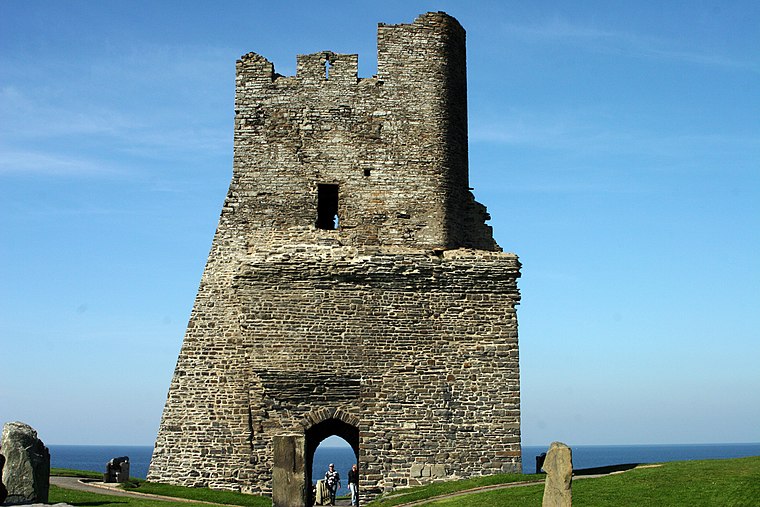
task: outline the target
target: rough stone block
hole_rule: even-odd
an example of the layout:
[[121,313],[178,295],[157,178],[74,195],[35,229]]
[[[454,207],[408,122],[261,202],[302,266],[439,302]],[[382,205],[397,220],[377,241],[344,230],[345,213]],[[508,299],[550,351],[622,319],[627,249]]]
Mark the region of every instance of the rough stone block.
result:
[[2,483],[6,486],[8,493],[5,504],[16,504],[37,502],[44,503],[48,501],[50,466],[50,456],[49,451],[38,437],[36,431],[27,424],[19,422],[12,422],[4,424],[0,445],[0,449],[6,460],[2,475]]
[[431,477],[438,479],[446,477],[446,472],[445,465],[441,464],[436,464],[431,466]]
[[542,507],[570,507],[572,503],[572,477],[573,469],[571,448],[565,444],[560,442],[553,442],[548,451],[543,465],[543,469],[546,473],[545,487],[543,496]]

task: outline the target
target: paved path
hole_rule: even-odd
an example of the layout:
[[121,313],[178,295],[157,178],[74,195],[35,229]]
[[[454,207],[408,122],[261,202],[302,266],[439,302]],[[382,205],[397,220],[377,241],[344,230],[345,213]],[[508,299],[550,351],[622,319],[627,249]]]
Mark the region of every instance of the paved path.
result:
[[[498,484],[454,492],[421,500],[399,504],[395,507],[412,507],[419,506],[434,501],[452,498],[469,494],[495,490],[536,485],[543,484],[543,481],[531,481],[527,482],[518,482]],[[596,468],[592,469],[578,470],[579,475],[573,474],[573,481],[584,479],[592,479],[614,474],[621,473],[637,467],[644,467],[661,466],[659,465],[642,465],[630,464]]]
[[[115,485],[72,477],[64,477],[50,476],[50,483],[63,488],[110,495],[137,498],[149,498],[163,501],[197,503],[212,505],[223,505],[214,503],[157,495],[123,491]],[[480,492],[541,484],[541,481],[506,483],[460,491],[418,501],[414,501],[398,505],[397,507],[415,507],[432,501],[446,499]],[[572,480],[597,478],[614,473],[619,473],[637,467],[633,464],[618,467],[606,467],[609,469],[588,469],[586,474],[574,476]],[[350,499],[340,499],[336,502],[336,506],[350,506]],[[647,465],[651,467],[660,465]]]
[[466,490],[459,491],[415,501],[399,504],[395,507],[413,507],[425,504],[430,502],[447,499],[470,494],[483,492],[487,491],[542,484],[542,481],[534,481],[530,482],[518,482],[506,483],[480,487]]
[[92,493],[105,494],[116,496],[136,497],[136,495],[117,489],[103,486],[99,487],[93,485],[94,483],[75,477],[70,477],[50,476],[50,484],[66,489],[69,489],[88,492]]
[[[68,477],[50,476],[50,484],[66,489],[71,489],[93,493],[124,497],[139,498],[149,498],[162,501],[194,503],[198,503],[210,505],[223,505],[214,503],[180,498],[134,492],[125,491],[121,489],[115,484],[97,482],[92,480],[73,477]],[[350,499],[338,499],[335,506],[350,506]],[[55,507],[53,506],[43,506],[46,507]],[[223,507],[231,507],[227,505]]]
[[101,494],[124,497],[139,498],[150,498],[155,500],[175,502],[198,503],[212,505],[223,505],[214,503],[166,496],[142,493],[125,491],[121,489],[115,484],[96,482],[91,480],[72,477],[68,477],[50,476],[50,484],[66,489],[70,489],[87,492]]

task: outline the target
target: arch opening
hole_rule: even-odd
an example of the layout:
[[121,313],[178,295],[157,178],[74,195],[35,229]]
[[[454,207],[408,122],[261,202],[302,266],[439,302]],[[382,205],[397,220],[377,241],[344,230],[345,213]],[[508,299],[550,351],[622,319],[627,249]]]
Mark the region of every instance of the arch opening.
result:
[[[345,457],[341,459],[335,458],[336,467],[341,477],[341,492],[348,488],[348,471],[351,464],[346,464],[345,453],[347,446],[353,454],[354,463],[359,463],[359,428],[341,420],[332,418],[320,422],[305,431],[305,460],[306,476],[311,481],[316,471],[315,481],[322,478],[327,469],[326,463],[322,464],[317,463],[318,468],[324,466],[324,470],[315,469],[315,457],[317,450],[324,441],[328,446],[335,443],[340,444],[340,440],[332,439],[325,442],[329,437],[337,437],[343,440],[347,445],[338,445],[336,451],[331,455]],[[323,450],[320,449],[320,456]]]

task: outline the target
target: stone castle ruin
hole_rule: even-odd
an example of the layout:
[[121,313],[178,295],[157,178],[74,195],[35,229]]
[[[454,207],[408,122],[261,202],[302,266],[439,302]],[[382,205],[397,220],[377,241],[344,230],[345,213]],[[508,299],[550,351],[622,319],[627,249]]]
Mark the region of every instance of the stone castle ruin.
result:
[[273,495],[274,505],[305,505],[310,501],[312,460],[318,444],[334,434],[350,443],[359,463],[361,496],[366,499],[396,488],[438,480],[521,470],[519,374],[516,310],[520,264],[515,254],[503,253],[494,240],[485,207],[474,200],[468,181],[465,31],[455,19],[443,13],[427,13],[408,24],[378,26],[378,76],[357,78],[357,55],[323,52],[298,56],[295,77],[277,75],[271,62],[252,52],[237,61],[233,175],[168,394],[148,477],[152,481]]

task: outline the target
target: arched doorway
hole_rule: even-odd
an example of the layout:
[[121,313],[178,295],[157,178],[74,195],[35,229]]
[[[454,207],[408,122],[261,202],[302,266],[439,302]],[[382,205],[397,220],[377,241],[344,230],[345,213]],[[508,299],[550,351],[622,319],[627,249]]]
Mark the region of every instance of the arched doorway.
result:
[[[320,409],[308,414],[302,421],[303,433],[289,433],[275,436],[273,441],[274,465],[272,479],[272,497],[274,507],[301,507],[314,504],[311,485],[314,456],[319,444],[332,435],[339,437],[348,443],[358,464],[359,450],[359,419],[339,409],[328,410]],[[347,482],[347,476],[341,479]],[[341,471],[342,476],[348,471]]]
[[315,464],[314,460],[316,452],[320,445],[327,439],[334,436],[338,437],[347,443],[353,452],[353,460],[349,463],[341,463],[339,459],[337,464],[336,462],[337,469],[341,477],[341,483],[343,487],[347,488],[348,484],[348,479],[347,474],[351,464],[358,463],[359,457],[359,428],[339,419],[331,418],[320,422],[305,431],[305,437],[306,445],[305,454],[306,476],[309,480],[310,485],[316,471],[317,478],[322,478],[322,474],[327,470],[326,464],[322,464],[322,469],[314,469]]
[[333,435],[322,441],[316,449],[312,462],[312,473],[311,480],[313,485],[319,480],[325,478],[325,474],[331,464],[335,464],[335,469],[340,475],[340,487],[337,492],[338,496],[349,495],[348,476],[352,466],[359,463],[352,447],[343,438]]
[[357,462],[359,457],[359,428],[350,424],[338,419],[331,418],[314,425],[305,431],[306,443],[305,459],[307,470],[307,477],[311,477],[312,473],[313,460],[316,449],[324,440],[331,436],[338,436],[344,440],[350,445],[354,452]]

